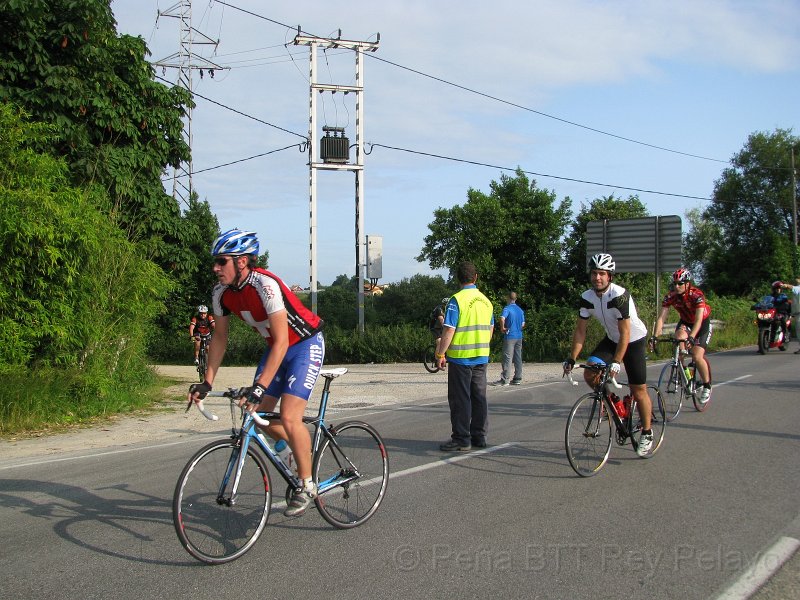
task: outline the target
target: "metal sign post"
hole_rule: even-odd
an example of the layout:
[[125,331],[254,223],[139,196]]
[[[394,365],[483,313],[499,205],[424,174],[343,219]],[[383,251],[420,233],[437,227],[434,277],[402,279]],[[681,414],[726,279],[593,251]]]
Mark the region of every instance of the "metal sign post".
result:
[[600,252],[606,252],[613,255],[617,271],[636,273],[655,273],[655,291],[656,315],[660,307],[661,298],[660,287],[660,274],[665,271],[672,271],[681,266],[682,256],[682,226],[681,217],[674,215],[634,219],[606,220],[588,222],[586,231],[587,265],[591,256]]

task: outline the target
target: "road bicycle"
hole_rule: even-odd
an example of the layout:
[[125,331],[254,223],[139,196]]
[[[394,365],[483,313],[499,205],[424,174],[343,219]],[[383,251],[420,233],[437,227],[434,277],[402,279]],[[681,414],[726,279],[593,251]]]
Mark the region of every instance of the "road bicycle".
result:
[[199,382],[204,382],[208,364],[208,346],[212,335],[210,334],[201,334],[196,336],[200,338],[200,346],[198,356],[197,370],[199,378]]
[[[614,391],[623,388],[611,375],[607,365],[601,363],[591,365],[580,364],[581,368],[594,370],[600,373],[599,384],[595,390],[580,397],[570,411],[565,430],[565,441],[566,453],[571,467],[580,477],[590,477],[597,474],[607,462],[614,436],[621,447],[629,440],[634,450],[638,449],[642,427],[636,399],[628,396],[621,400]],[[652,405],[651,422],[653,445],[651,451],[642,458],[651,458],[660,447],[664,439],[666,416],[661,394],[655,386],[646,386]],[[569,372],[569,379],[573,386],[578,384]]]
[[671,361],[665,364],[660,374],[658,382],[658,388],[664,398],[668,422],[674,420],[678,415],[682,407],[684,397],[691,397],[695,409],[700,412],[704,412],[710,406],[710,399],[704,402],[700,398],[699,389],[702,384],[693,360],[684,366],[684,357],[689,353],[681,347],[687,340],[679,340],[671,337],[653,338],[654,343],[665,342],[672,342],[673,350]]
[[440,370],[439,366],[439,362],[436,358],[436,350],[437,344],[434,342],[428,346],[425,350],[423,354],[423,364],[426,370],[430,373],[435,373]]
[[[268,462],[287,483],[285,497],[288,502],[294,490],[303,485],[297,476],[281,459],[258,428],[280,419],[280,413],[242,411],[242,420],[240,429],[233,428],[230,438],[215,441],[200,449],[183,468],[175,488],[173,499],[173,521],[180,542],[193,557],[205,563],[222,564],[239,558],[255,544],[267,523],[272,501],[272,485]],[[325,418],[332,380],[348,372],[346,367],[320,371],[325,381],[318,413],[315,417],[303,417],[304,422],[314,426],[312,438],[312,477],[318,488],[315,504],[322,517],[335,528],[346,529],[361,525],[374,515],[386,494],[389,477],[389,459],[383,440],[374,428],[362,421],[348,421],[336,426],[327,424]],[[224,392],[210,392],[209,396],[230,398],[232,416],[235,425],[236,400],[246,394],[247,388],[231,388]],[[217,421],[217,416],[206,409],[201,401],[196,404],[205,417]]]

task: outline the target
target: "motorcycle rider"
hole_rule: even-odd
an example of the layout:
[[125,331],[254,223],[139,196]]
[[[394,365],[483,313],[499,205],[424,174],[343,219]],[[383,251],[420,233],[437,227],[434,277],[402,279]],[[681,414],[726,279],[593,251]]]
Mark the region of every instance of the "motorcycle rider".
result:
[[787,295],[781,292],[785,285],[782,281],[778,280],[772,283],[772,291],[773,305],[776,311],[776,315],[780,320],[780,324],[783,335],[783,340],[779,350],[786,351],[786,343],[788,339],[788,329],[787,324],[791,311],[791,306],[792,302]]

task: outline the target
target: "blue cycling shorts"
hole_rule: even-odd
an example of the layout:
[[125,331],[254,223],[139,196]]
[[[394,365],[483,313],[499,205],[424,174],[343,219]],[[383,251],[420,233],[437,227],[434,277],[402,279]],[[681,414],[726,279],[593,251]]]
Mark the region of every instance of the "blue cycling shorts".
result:
[[[290,346],[272,381],[266,391],[266,395],[276,398],[281,398],[286,393],[308,401],[313,390],[324,360],[325,346],[323,334],[319,332],[310,338]],[[253,381],[256,382],[263,370],[272,348],[268,347],[260,361]]]

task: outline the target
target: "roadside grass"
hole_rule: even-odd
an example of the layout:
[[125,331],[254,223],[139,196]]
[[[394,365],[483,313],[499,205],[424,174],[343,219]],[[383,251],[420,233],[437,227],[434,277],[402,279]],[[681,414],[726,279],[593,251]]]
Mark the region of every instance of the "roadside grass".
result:
[[111,421],[121,414],[138,412],[149,414],[171,409],[165,402],[163,391],[166,387],[179,382],[155,374],[152,370],[148,370],[149,375],[140,378],[137,386],[118,384],[101,391],[86,383],[82,376],[55,369],[43,369],[32,374],[22,373],[0,373],[0,439],[18,435],[35,436]]

